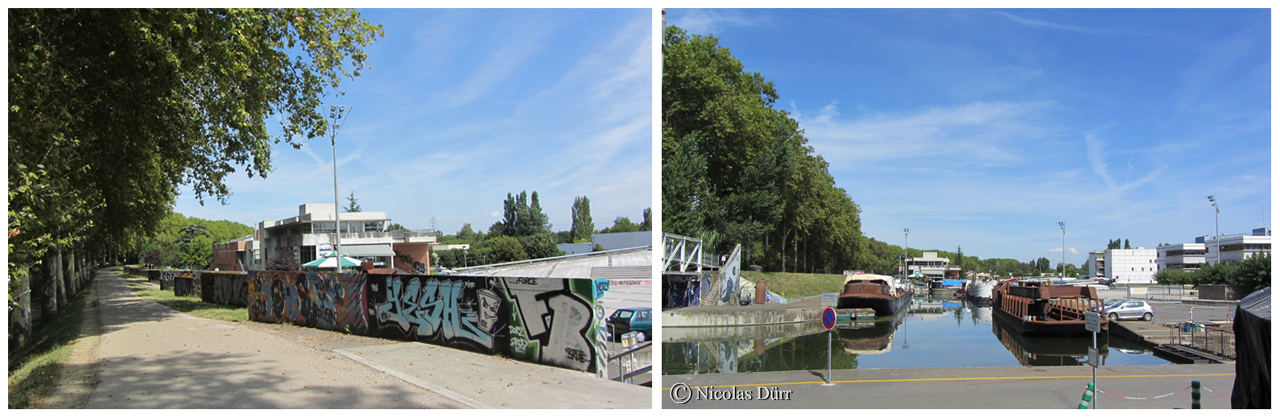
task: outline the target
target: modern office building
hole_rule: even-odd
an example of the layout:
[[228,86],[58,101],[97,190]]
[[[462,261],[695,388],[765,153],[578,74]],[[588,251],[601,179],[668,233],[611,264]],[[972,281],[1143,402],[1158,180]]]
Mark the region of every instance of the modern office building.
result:
[[1105,278],[1106,272],[1106,251],[1093,251],[1089,253],[1089,257],[1086,262],[1088,266],[1089,276],[1095,278]]
[[1115,284],[1147,284],[1155,282],[1153,277],[1157,269],[1157,250],[1138,247],[1131,249],[1109,249],[1104,252],[1103,266],[1105,273],[1102,277],[1115,280]]
[[1166,269],[1171,269],[1185,271],[1193,271],[1198,269],[1206,263],[1206,249],[1204,243],[1182,243],[1180,244],[1163,245],[1158,247],[1157,271],[1162,271]]
[[1203,242],[1205,247],[1205,263],[1210,264],[1215,264],[1220,261],[1224,262],[1241,260],[1252,257],[1264,251],[1271,252],[1271,231],[1269,227],[1255,228],[1250,234],[1243,234],[1224,235],[1216,237],[1212,236],[1197,238],[1197,242]]
[[[299,206],[298,216],[272,221],[261,221],[258,226],[260,238],[255,262],[257,266],[265,266],[266,262],[286,251],[291,252],[299,263],[306,263],[327,255],[336,248],[338,228],[335,224],[335,204],[304,204]],[[419,244],[435,242],[435,237],[423,231],[386,230],[389,220],[384,212],[343,212],[341,216],[341,250],[346,256],[372,262],[374,268],[395,268],[394,244]],[[413,260],[426,262],[430,260]]]
[[909,258],[907,264],[907,275],[919,274],[929,279],[959,279],[959,266],[950,266],[948,258],[938,257],[937,252],[923,252],[921,257]]

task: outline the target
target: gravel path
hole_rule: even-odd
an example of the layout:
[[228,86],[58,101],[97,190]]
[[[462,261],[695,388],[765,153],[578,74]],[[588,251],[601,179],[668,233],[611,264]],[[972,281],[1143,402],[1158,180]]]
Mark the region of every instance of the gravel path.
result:
[[71,366],[51,407],[126,408],[463,408],[466,406],[330,351],[336,349],[393,343],[389,341],[273,324],[237,323],[193,317],[134,295],[118,274],[102,269],[94,285],[99,304],[94,321],[86,321],[88,339],[77,345]]

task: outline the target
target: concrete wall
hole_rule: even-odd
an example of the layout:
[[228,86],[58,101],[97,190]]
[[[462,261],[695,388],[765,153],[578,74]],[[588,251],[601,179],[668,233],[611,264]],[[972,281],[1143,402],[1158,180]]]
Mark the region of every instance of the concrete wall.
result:
[[252,271],[247,274],[204,272],[200,275],[202,298],[208,302],[248,307],[250,320],[269,323],[286,322],[314,328],[449,346],[489,354],[499,354],[515,359],[600,374],[606,370],[605,310],[600,299],[608,287],[608,280],[527,278],[300,272]]
[[1213,300],[1239,300],[1246,296],[1250,293],[1250,288],[1243,286],[1217,285],[1197,285],[1198,299]]
[[175,296],[196,296],[200,295],[199,291],[201,271],[179,271],[173,281],[173,289]]
[[421,341],[491,354],[503,354],[511,358],[589,372],[603,372],[605,359],[603,306],[595,306],[603,288],[593,279],[548,279],[413,275],[369,275],[370,333],[390,338]]
[[345,331],[357,334],[366,334],[368,329],[365,308],[365,278],[363,273],[342,273],[254,271],[248,274],[248,307],[250,320],[271,323],[286,322],[301,326],[337,331]]
[[241,272],[204,272],[200,278],[201,285],[199,290],[202,300],[206,302],[234,306],[248,306],[248,274]]

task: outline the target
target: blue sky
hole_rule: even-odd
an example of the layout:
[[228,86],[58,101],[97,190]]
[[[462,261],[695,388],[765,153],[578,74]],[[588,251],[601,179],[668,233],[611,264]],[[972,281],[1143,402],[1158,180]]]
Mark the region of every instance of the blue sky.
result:
[[863,234],[900,246],[908,227],[911,248],[956,250],[984,258],[1062,259],[1063,233],[1057,222],[1066,222],[1066,261],[1079,266],[1089,251],[1104,249],[1109,239],[1127,238],[1134,247],[1193,241],[1194,237],[1214,233],[1214,211],[1205,196],[1215,195],[1222,210],[1219,221],[1222,234],[1246,232],[1271,221],[1271,57],[1270,10],[1031,10],[694,10],[668,8],[667,22],[695,34],[712,34],[751,70],[774,82],[780,97],[775,106],[796,117],[813,147],[830,163],[829,172],[862,208]]
[[[340,204],[353,191],[364,211],[385,211],[391,220],[412,229],[427,229],[434,216],[437,230],[454,235],[466,222],[482,232],[499,219],[506,194],[537,191],[554,230],[569,230],[571,206],[576,195],[589,197],[596,229],[609,226],[620,215],[640,223],[643,208],[652,207],[652,73],[652,11],[648,9],[572,10],[423,10],[363,9],[364,19],[384,25],[386,35],[366,49],[371,68],[341,86],[346,95],[327,102],[355,106],[337,137]],[[265,179],[233,175],[228,184],[233,193],[225,206],[208,199],[202,207],[185,187],[174,210],[187,216],[238,221],[250,225],[297,215],[299,204],[334,202],[333,152],[328,138],[314,138],[300,150],[278,145],[273,152],[274,171]]]

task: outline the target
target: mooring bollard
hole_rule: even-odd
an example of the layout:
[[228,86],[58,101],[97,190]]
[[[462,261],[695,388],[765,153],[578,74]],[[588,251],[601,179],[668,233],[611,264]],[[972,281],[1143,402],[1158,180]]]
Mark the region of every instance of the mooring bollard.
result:
[[1192,395],[1191,393],[1192,400],[1192,409],[1201,409],[1201,405],[1200,401],[1201,397],[1201,391],[1200,393],[1201,383],[1197,380],[1192,380]]
[[1087,387],[1082,397],[1082,402],[1079,404],[1077,409],[1089,409],[1089,404],[1092,399],[1094,395],[1094,388],[1093,383],[1087,383]]

